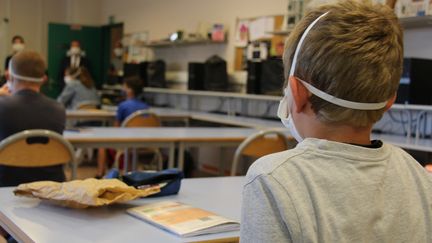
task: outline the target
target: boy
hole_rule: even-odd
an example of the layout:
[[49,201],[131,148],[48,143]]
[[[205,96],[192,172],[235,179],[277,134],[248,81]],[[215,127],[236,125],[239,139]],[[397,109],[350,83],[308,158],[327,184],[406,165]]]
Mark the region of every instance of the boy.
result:
[[[143,90],[143,86],[142,82],[139,78],[135,77],[131,77],[124,80],[123,91],[126,97],[126,100],[120,103],[118,107],[116,117],[115,126],[119,127],[124,120],[130,115],[138,110],[149,109],[148,104],[143,101],[142,98]],[[101,178],[105,175],[106,159],[106,149],[99,149],[98,154],[98,165],[96,178]]]
[[347,0],[336,4],[324,6],[310,12],[295,28],[289,37],[284,55],[284,62],[287,80],[285,95],[280,104],[278,114],[299,143],[294,149],[261,158],[249,168],[243,193],[241,236],[242,242],[432,242],[432,178],[414,159],[401,149],[370,138],[372,127],[393,104],[402,69],[403,51],[402,31],[397,18],[389,7],[381,5],[372,5],[368,2]]

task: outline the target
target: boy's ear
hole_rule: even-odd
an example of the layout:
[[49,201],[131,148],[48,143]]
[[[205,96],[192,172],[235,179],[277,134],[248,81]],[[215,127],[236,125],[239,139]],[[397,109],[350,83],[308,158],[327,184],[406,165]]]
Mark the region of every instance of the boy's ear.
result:
[[293,76],[292,75],[289,79],[289,80],[291,87],[292,92],[293,100],[296,106],[294,110],[298,113],[302,112],[306,107],[309,101],[309,92],[304,86],[301,82],[300,80]]
[[391,99],[389,99],[385,107],[385,111],[389,110],[396,100],[397,96],[396,92]]

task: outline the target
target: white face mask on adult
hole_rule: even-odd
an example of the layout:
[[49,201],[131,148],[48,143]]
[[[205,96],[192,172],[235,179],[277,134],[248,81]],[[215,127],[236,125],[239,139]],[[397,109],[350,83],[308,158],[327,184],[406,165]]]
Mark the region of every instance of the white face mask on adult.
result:
[[113,50],[115,57],[121,58],[123,55],[123,49],[121,48],[116,48]]
[[24,44],[20,43],[14,43],[12,46],[13,53],[14,52],[18,52],[22,51],[25,47]]
[[70,55],[79,55],[81,54],[81,50],[80,47],[71,47],[69,51]]
[[[355,102],[342,99],[336,97],[326,93],[314,87],[313,85],[298,78],[296,79],[303,84],[306,89],[314,95],[326,101],[339,106],[352,109],[361,110],[377,110],[381,109],[385,107],[388,101],[381,102],[377,103],[367,103]],[[303,136],[299,132],[296,127],[292,118],[290,110],[292,108],[292,104],[293,100],[291,86],[288,81],[288,84],[284,91],[284,96],[280,102],[277,114],[281,121],[290,131],[292,136],[299,142],[303,141]],[[306,38],[309,32],[319,20],[328,14],[330,12],[326,12],[320,16],[309,25],[301,37],[297,45],[291,65],[290,72],[288,78],[295,77],[295,72],[297,61],[298,56],[305,38]]]

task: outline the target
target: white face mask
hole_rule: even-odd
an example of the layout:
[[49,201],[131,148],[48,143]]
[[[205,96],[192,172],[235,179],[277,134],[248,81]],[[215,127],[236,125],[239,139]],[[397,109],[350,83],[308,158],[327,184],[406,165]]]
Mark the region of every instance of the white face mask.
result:
[[115,48],[114,51],[113,50],[115,56],[118,57],[122,57],[123,53],[123,49],[121,48]]
[[12,50],[15,52],[19,52],[23,50],[25,46],[23,45],[25,44],[19,43],[14,43],[12,46]]
[[9,80],[9,82],[8,80],[6,84],[9,91],[9,93],[13,93],[13,88],[12,81]]
[[[293,101],[291,89],[292,88],[288,87],[285,90],[286,92],[284,97],[280,102],[278,109],[278,116],[281,120],[284,126],[288,128],[291,134],[296,140],[298,142],[304,141],[303,140],[303,138],[298,131],[295,125],[291,114],[290,109],[292,105],[292,101]],[[290,86],[289,83],[288,86]]]
[[69,85],[73,83],[74,83],[75,80],[70,76],[65,76],[64,79],[65,84]]
[[[331,103],[342,107],[359,110],[378,110],[386,107],[387,101],[376,103],[367,103],[355,102],[342,99],[336,97],[326,93],[316,88],[309,83],[297,78],[305,87],[307,90],[318,97]],[[294,123],[291,117],[289,109],[291,108],[292,98],[291,90],[291,86],[288,84],[284,91],[285,95],[280,102],[278,109],[278,116],[286,127],[290,129],[290,131],[295,139],[300,142],[304,139],[300,134],[296,128]],[[318,21],[329,13],[328,11],[320,16],[308,26],[298,42],[291,65],[290,72],[288,78],[294,77],[297,61],[298,55],[301,49],[303,43],[305,39],[309,32]]]
[[79,55],[81,54],[81,50],[80,47],[71,47],[69,51],[70,54],[73,55]]

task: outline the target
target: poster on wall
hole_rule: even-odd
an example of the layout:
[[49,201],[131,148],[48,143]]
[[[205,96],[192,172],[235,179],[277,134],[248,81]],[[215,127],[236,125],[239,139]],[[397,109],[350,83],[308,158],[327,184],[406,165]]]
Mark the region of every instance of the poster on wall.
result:
[[239,20],[237,24],[236,30],[235,41],[235,46],[238,47],[245,47],[248,45],[249,37],[249,20]]
[[126,62],[129,63],[139,63],[144,61],[148,61],[152,59],[152,52],[149,48],[145,47],[148,42],[148,32],[136,32],[138,33],[134,33],[126,34],[123,40],[124,47],[125,46],[127,46],[127,55]]

